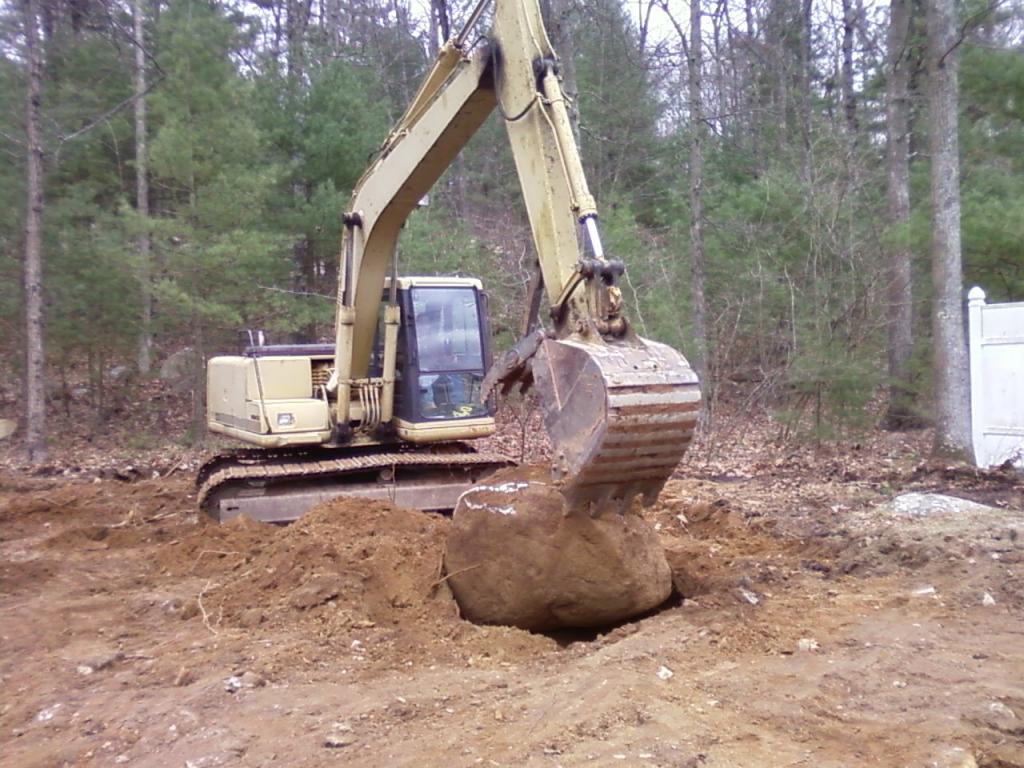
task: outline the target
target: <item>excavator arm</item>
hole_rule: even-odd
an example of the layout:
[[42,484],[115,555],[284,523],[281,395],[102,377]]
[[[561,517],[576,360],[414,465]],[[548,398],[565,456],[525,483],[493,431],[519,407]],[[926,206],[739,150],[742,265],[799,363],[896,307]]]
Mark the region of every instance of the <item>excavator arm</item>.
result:
[[[599,238],[597,206],[588,189],[558,75],[558,60],[546,34],[537,0],[495,0],[490,34],[467,45],[468,37],[491,0],[480,0],[462,31],[446,43],[413,100],[354,189],[350,210],[344,217],[333,379],[335,429],[343,431],[350,425],[352,389],[367,377],[386,275],[394,272],[397,239],[406,218],[496,107],[504,120],[529,218],[543,285],[551,310],[551,330],[530,333],[495,365],[484,388],[500,383],[507,388],[517,381],[535,384],[554,449],[554,471],[571,503],[625,503],[638,493],[652,503],[684,453],[695,425],[700,399],[698,380],[684,358],[671,347],[637,337],[622,311],[622,297],[616,283],[625,267],[606,257]],[[381,418],[386,423],[392,416],[399,315],[393,292],[385,310]]]

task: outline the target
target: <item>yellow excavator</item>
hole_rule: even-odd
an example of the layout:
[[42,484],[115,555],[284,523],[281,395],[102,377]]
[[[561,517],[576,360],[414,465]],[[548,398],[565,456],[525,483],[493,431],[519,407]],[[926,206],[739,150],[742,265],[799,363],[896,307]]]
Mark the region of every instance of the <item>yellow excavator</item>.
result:
[[[451,510],[461,492],[511,461],[503,456],[476,451],[468,441],[495,433],[495,389],[535,387],[553,449],[552,472],[571,506],[596,511],[627,504],[637,495],[652,504],[691,441],[699,410],[700,390],[696,375],[677,350],[638,336],[624,314],[619,286],[624,264],[606,256],[599,236],[597,207],[586,183],[559,76],[559,63],[545,30],[537,0],[479,0],[461,31],[445,44],[414,98],[355,187],[344,221],[337,299],[336,336],[333,344],[268,345],[255,336],[242,355],[215,357],[208,362],[208,429],[255,446],[216,456],[198,474],[200,505],[221,522],[242,513],[259,520],[281,522],[295,519],[314,504],[341,494],[388,499],[404,507]],[[398,276],[397,239],[407,217],[496,107],[505,123],[531,227],[538,267],[525,302],[521,340],[492,366],[485,294],[479,279]],[[469,40],[487,10],[492,10],[490,32]],[[537,320],[544,291],[551,311],[548,324]]]

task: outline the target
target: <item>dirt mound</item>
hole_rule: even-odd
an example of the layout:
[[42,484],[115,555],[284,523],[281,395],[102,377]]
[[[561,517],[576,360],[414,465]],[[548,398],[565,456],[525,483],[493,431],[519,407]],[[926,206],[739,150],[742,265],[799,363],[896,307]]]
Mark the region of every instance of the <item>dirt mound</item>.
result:
[[26,481],[18,484],[5,477],[0,484],[0,540],[8,541],[21,537],[26,530],[38,530],[39,523],[68,524],[91,530],[83,535],[84,539],[93,540],[98,535],[94,529],[100,526],[136,527],[173,518],[180,520],[195,514],[195,498],[191,491],[191,481],[183,476],[167,479],[148,480],[130,484],[113,483],[75,482],[59,484],[52,480],[34,480],[29,484],[37,490],[26,492]]
[[816,548],[806,542],[780,537],[761,523],[748,521],[725,500],[701,501],[687,505],[670,493],[654,507],[654,516],[659,522],[676,593],[687,598],[702,596],[727,596],[727,601],[744,600],[742,589],[751,590],[751,583],[773,581],[778,575],[773,564],[799,556],[807,557]]
[[[339,499],[316,508],[295,523],[268,536],[260,524],[238,523],[228,535],[229,543],[238,550],[239,539],[245,539],[248,553],[234,569],[231,580],[217,591],[215,603],[228,619],[250,624],[320,608],[329,603],[350,622],[397,624],[405,617],[438,611],[451,614],[454,610],[449,593],[439,582],[442,545],[447,522],[442,518],[376,501]],[[258,542],[248,541],[257,530],[262,536]],[[259,611],[263,619],[257,619],[252,611]]]
[[50,562],[40,560],[10,561],[0,561],[0,595],[8,595],[23,591],[32,591],[37,589],[41,583],[55,576],[58,570],[57,566]]
[[154,564],[161,571],[175,575],[220,576],[250,562],[264,551],[283,530],[277,526],[253,521],[245,517],[237,517],[224,524],[218,524],[201,515],[196,521],[174,531],[174,538],[158,549],[154,556]]
[[449,523],[446,518],[375,501],[340,498],[316,507],[296,522],[282,528],[238,518],[224,525],[202,524],[157,555],[161,568],[174,573],[198,575],[208,579],[195,605],[184,612],[185,618],[199,617],[214,629],[303,626],[307,633],[361,659],[364,664],[392,663],[403,653],[432,658],[444,655],[497,660],[535,656],[538,652],[556,648],[550,639],[507,628],[478,628],[461,620],[454,600],[440,572],[443,546]]

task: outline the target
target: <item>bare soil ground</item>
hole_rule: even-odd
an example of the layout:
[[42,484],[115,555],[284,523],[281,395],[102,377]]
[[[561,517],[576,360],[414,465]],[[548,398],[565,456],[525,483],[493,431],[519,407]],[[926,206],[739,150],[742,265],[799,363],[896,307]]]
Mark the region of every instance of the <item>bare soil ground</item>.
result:
[[[240,521],[219,528],[196,519],[189,471],[129,482],[105,477],[35,475],[7,469],[0,482],[0,766],[112,765],[145,766],[605,766],[1024,766],[1024,490],[1015,476],[921,462],[921,437],[879,436],[841,452],[773,449],[761,434],[734,433],[725,454],[700,446],[647,516],[663,538],[679,596],[655,614],[605,631],[550,636],[463,622],[440,571],[447,519],[371,503],[333,502],[289,528]],[[900,517],[878,507],[896,493],[911,489],[941,491],[995,505],[990,514]]]

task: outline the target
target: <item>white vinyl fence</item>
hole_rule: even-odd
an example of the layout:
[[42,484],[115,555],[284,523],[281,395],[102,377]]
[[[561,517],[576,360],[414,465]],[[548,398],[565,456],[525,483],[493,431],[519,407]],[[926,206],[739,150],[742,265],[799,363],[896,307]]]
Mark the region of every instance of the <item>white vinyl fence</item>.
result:
[[1024,468],[1024,303],[986,304],[984,291],[976,285],[968,294],[972,427],[975,462],[979,467],[989,467],[1001,464],[1009,459]]

